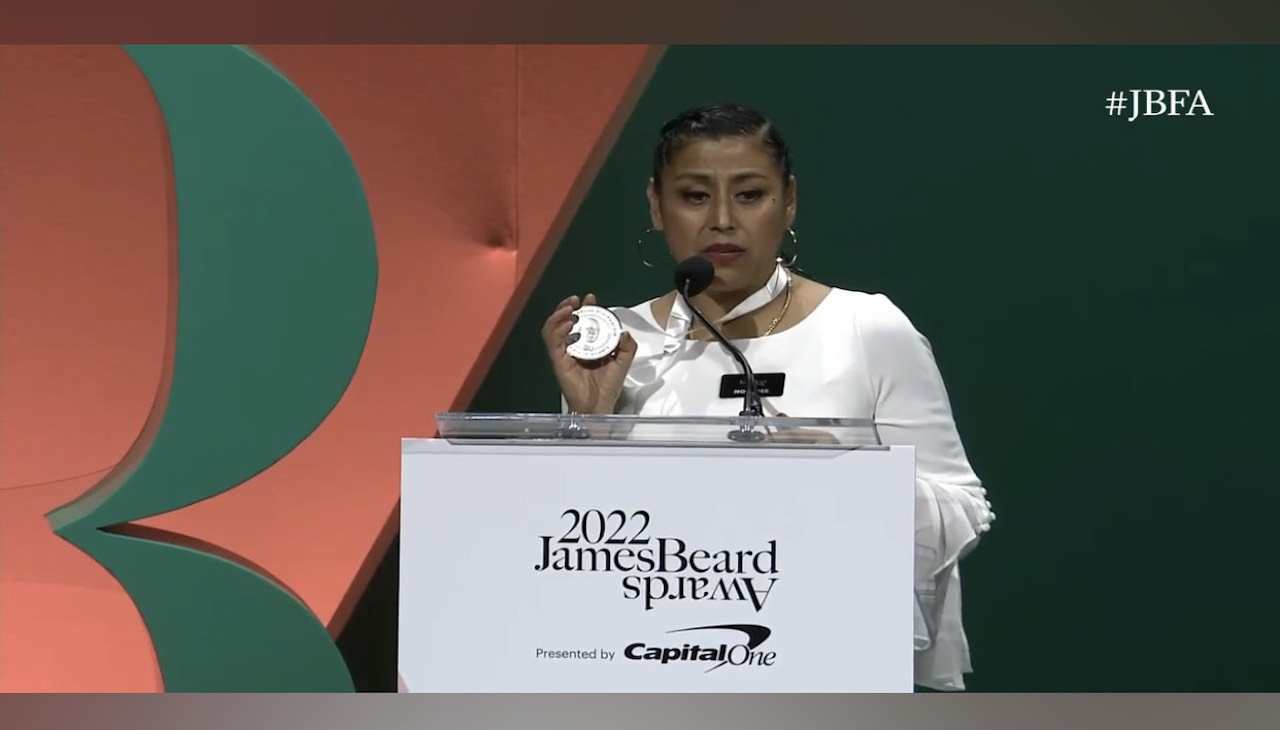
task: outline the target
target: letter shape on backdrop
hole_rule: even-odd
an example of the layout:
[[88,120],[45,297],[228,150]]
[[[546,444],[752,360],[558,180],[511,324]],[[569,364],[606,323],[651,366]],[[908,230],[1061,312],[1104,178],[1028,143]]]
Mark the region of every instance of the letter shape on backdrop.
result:
[[286,587],[240,560],[184,537],[129,524],[188,506],[234,489],[288,454],[328,417],[353,377],[369,332],[377,280],[377,261],[371,215],[355,166],[337,134],[310,101],[278,71],[248,49],[224,45],[125,46],[150,85],[166,124],[172,166],[176,231],[171,248],[170,313],[166,366],[159,394],[143,432],[122,462],[84,496],[48,514],[53,530],[110,571],[134,601],[152,638],[166,692],[334,692],[354,689],[346,665],[321,621]]

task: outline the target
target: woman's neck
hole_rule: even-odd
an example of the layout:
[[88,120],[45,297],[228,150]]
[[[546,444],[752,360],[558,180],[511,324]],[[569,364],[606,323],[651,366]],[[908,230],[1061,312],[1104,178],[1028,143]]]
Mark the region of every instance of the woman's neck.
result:
[[765,286],[774,275],[774,270],[770,270],[764,278],[742,289],[733,291],[706,291],[692,298],[693,303],[708,319],[715,321],[726,315],[736,307]]
[[759,288],[748,291],[718,292],[705,292],[692,298],[692,303],[710,320],[715,321],[723,317],[744,301]]

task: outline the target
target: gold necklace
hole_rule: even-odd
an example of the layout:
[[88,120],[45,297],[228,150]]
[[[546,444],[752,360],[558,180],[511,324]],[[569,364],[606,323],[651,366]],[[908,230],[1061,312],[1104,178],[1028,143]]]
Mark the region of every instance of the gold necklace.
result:
[[[770,335],[776,329],[787,313],[791,299],[792,293],[792,278],[788,272],[786,285],[785,289],[784,302],[781,310],[777,317],[775,317],[770,325],[759,337],[764,337]],[[686,339],[692,339],[693,333],[706,329],[704,325],[700,325],[689,330],[686,334]]]

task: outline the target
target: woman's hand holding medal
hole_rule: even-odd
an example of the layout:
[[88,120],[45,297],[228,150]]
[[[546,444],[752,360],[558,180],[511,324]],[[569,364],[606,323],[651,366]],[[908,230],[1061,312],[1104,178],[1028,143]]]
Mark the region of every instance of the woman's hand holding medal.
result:
[[597,305],[594,293],[582,298],[571,296],[562,301],[543,326],[542,333],[558,384],[571,412],[587,414],[612,414],[621,394],[626,375],[636,354],[637,344],[612,312]]

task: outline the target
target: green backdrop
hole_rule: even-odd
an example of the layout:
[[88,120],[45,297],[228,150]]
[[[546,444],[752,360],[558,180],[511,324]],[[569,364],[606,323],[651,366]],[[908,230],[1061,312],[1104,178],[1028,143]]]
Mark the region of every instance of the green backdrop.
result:
[[[966,624],[975,655],[971,691],[1123,691],[1274,690],[1280,683],[1280,666],[1265,647],[1280,625],[1267,564],[1279,501],[1269,456],[1278,392],[1275,361],[1280,309],[1266,287],[1280,263],[1280,87],[1280,48],[909,48],[683,47],[666,54],[474,403],[472,411],[556,410],[559,400],[538,339],[539,325],[558,299],[592,290],[608,304],[631,304],[665,290],[668,274],[643,269],[635,257],[635,241],[648,225],[643,194],[655,133],[664,120],[687,106],[726,99],[756,106],[775,119],[793,144],[799,188],[800,267],[827,284],[888,293],[932,340],[974,465],[987,484],[999,518],[987,542],[964,564]],[[1202,90],[1214,116],[1129,118],[1106,114],[1106,95],[1134,88]],[[395,589],[378,582],[360,616],[376,616]]]

